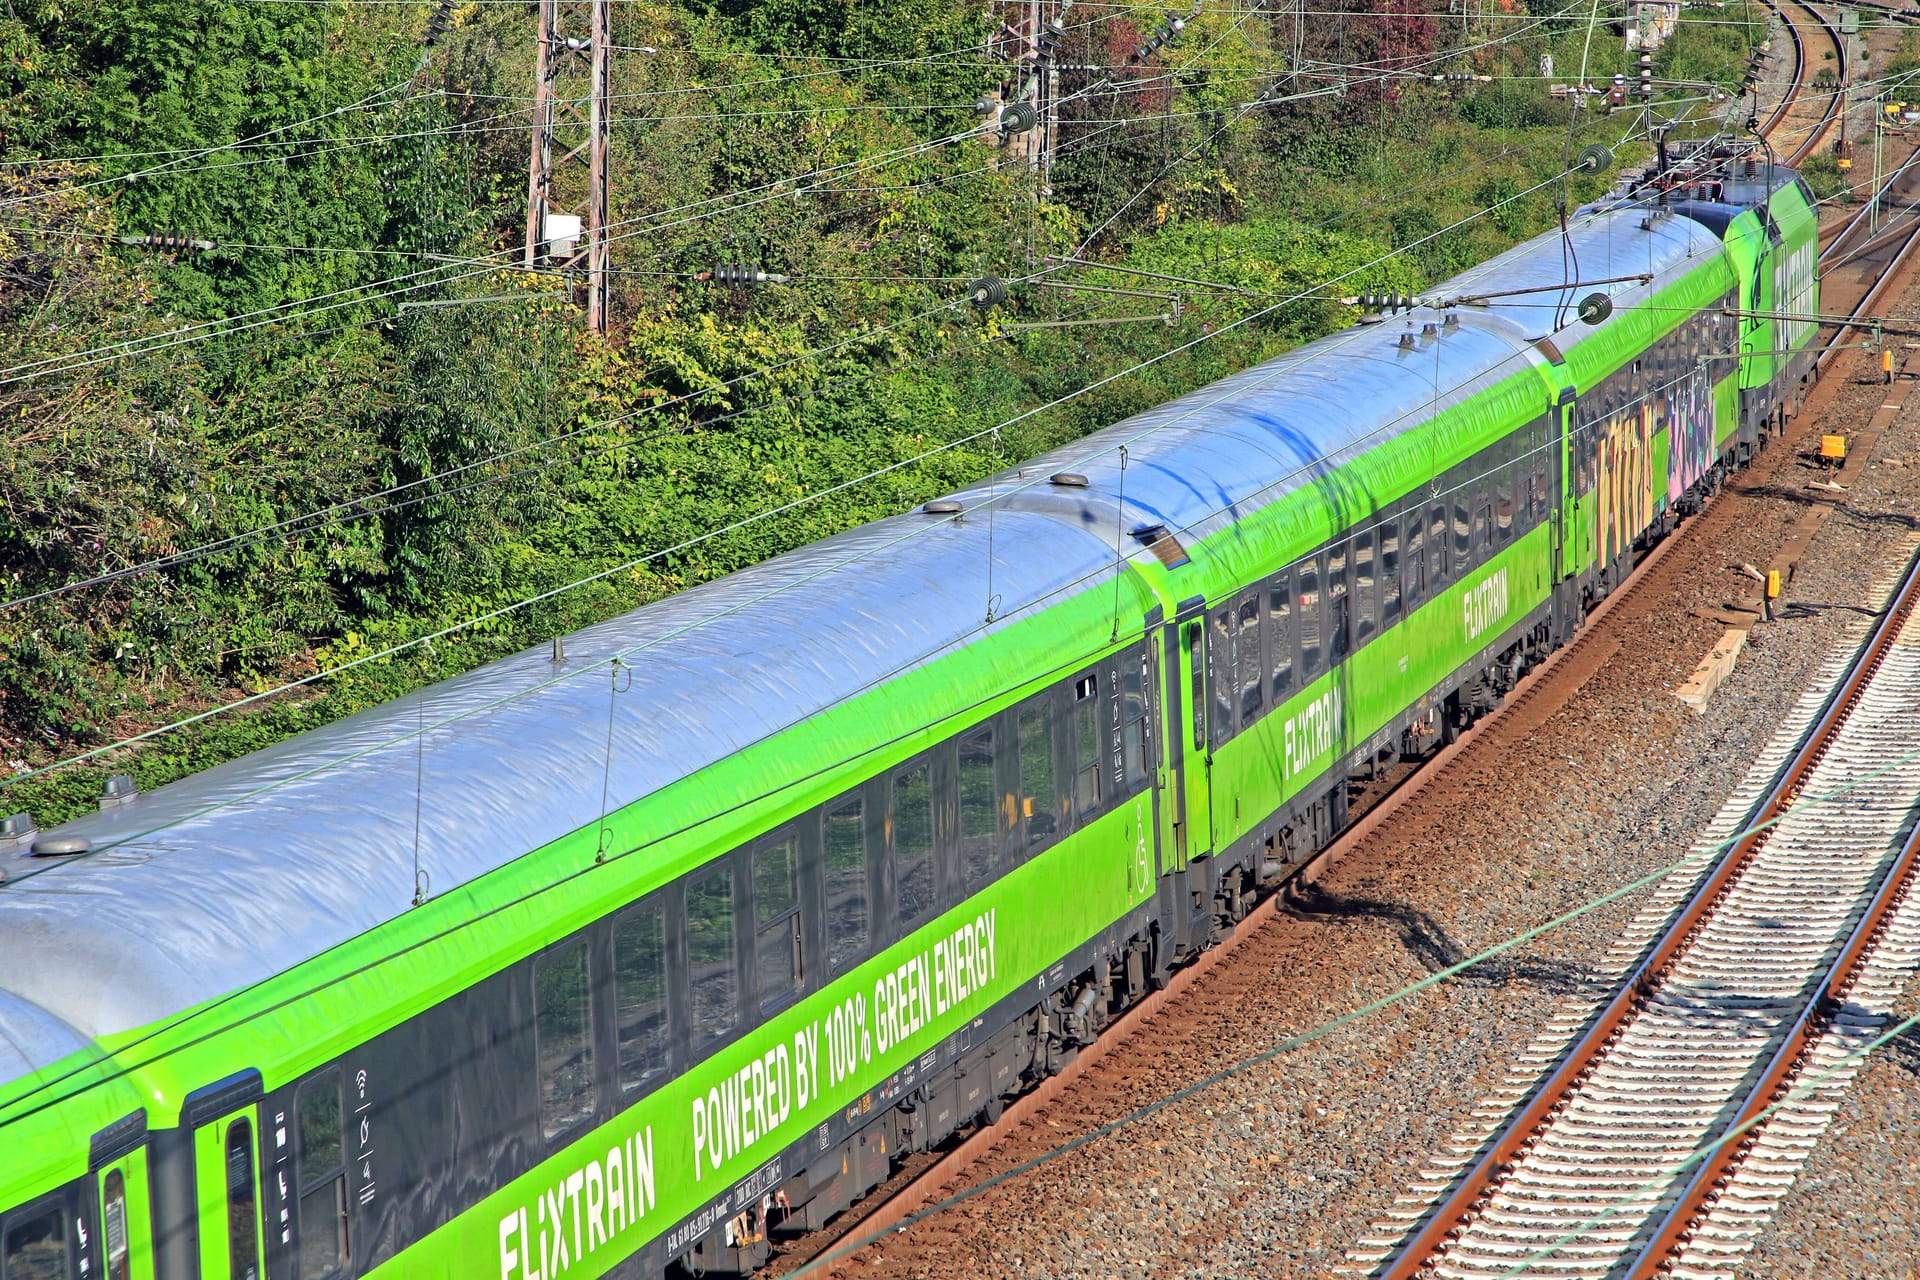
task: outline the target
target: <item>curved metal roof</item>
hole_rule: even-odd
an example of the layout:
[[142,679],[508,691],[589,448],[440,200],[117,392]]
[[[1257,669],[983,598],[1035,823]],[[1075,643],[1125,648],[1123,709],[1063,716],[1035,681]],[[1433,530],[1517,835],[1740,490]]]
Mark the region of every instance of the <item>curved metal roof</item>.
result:
[[[547,648],[528,651],[158,789],[58,830],[91,838],[97,852],[74,860],[17,859],[0,894],[0,986],[92,1038],[139,1026],[294,965],[405,912],[412,901],[417,797],[419,862],[437,896],[600,819],[603,781],[616,809],[860,692],[880,675],[912,667],[982,631],[988,597],[987,547],[993,541],[992,591],[1004,601],[1000,625],[1063,593],[1111,576],[1114,560],[1108,544],[1031,513],[957,522],[915,514],[871,523],[565,637],[566,667],[557,669]],[[609,660],[622,654],[633,678],[614,699],[615,741],[608,775]]]
[[[1607,209],[1571,220],[1565,240],[1555,233],[1540,236],[1459,275],[1435,291],[1451,298],[1516,290],[1545,290],[1493,299],[1484,309],[1509,318],[1531,336],[1549,335],[1561,351],[1570,351],[1604,331],[1607,325],[1586,326],[1573,315],[1580,299],[1593,291],[1610,294],[1617,313],[1644,302],[1673,277],[1704,259],[1721,257],[1725,251],[1720,236],[1706,226],[1680,214],[1659,213],[1644,207]],[[1619,278],[1653,276],[1651,284]],[[1579,281],[1609,281],[1613,283],[1581,285]]]
[[[1009,620],[1040,600],[1112,580],[1116,526],[1129,520],[1209,531],[1305,482],[1324,483],[1342,456],[1416,428],[1434,409],[1543,359],[1527,342],[1537,311],[1463,310],[1458,329],[1400,352],[1398,322],[1345,331],[1104,429],[962,495],[971,509],[993,488],[1001,502],[995,520],[938,521],[917,513],[866,525],[565,637],[566,669],[557,671],[546,648],[528,651],[151,792],[59,830],[90,838],[99,852],[67,862],[17,858],[0,893],[0,994],[0,1066],[1,1084],[85,1038],[125,1031],[288,968],[405,912],[412,901],[417,801],[419,862],[437,896],[599,819],[603,780],[616,809],[858,693],[878,678],[980,634],[991,590]],[[1622,213],[1600,215],[1575,230],[1583,277],[1674,268],[1705,249],[1677,218],[1648,234]],[[1454,293],[1560,280],[1561,244],[1554,236],[1526,244],[1442,287]],[[608,659],[622,653],[633,666],[631,687],[615,699],[615,750],[607,773]],[[1064,469],[1088,473],[1087,490],[1045,489],[1045,476]],[[1129,446],[1121,512],[1118,445]]]

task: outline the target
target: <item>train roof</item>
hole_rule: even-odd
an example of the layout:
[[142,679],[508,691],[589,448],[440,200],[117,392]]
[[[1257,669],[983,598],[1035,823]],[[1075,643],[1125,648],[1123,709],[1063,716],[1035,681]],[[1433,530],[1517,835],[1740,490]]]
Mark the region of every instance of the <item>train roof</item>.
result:
[[[1113,569],[1111,544],[1035,514],[1008,512],[986,521],[939,521],[919,512],[868,524],[566,636],[561,666],[547,647],[527,651],[312,731],[60,826],[59,835],[88,837],[96,851],[72,860],[18,857],[0,891],[0,987],[91,1038],[135,1028],[299,963],[408,911],[413,897],[417,794],[419,862],[436,897],[600,819],[603,780],[616,809],[860,692],[880,674],[909,668],[980,633],[987,612],[989,540],[994,556],[991,584],[1008,622]],[[632,669],[621,673],[609,773],[610,660],[620,654]],[[43,1028],[24,1060],[33,1067],[63,1045]],[[0,1083],[21,1066],[0,1053]],[[14,1016],[0,1001],[0,1039]]]
[[[1416,308],[1409,317],[1350,328],[1161,404],[970,488],[960,496],[971,505],[998,494],[1002,504],[1060,506],[1059,494],[1032,496],[1048,475],[1064,471],[1087,476],[1089,483],[1077,500],[1095,527],[1158,523],[1183,534],[1204,536],[1310,484],[1335,494],[1324,478],[1343,461],[1420,427],[1436,413],[1553,356],[1535,340],[1547,337],[1560,355],[1606,329],[1579,323],[1573,309],[1588,292],[1607,292],[1623,310],[1642,301],[1705,256],[1722,252],[1719,238],[1691,219],[1662,216],[1646,226],[1645,209],[1598,212],[1571,224],[1565,251],[1558,234],[1535,238],[1427,291],[1442,299],[1559,285],[1577,263],[1576,281],[1652,275],[1648,285],[1631,280],[1495,299],[1485,305]],[[1428,323],[1443,324],[1448,314],[1459,322],[1431,339],[1422,336]],[[1402,334],[1415,334],[1413,350],[1400,349]],[[1398,495],[1353,495],[1356,504]],[[1565,305],[1559,328],[1552,323],[1559,304]],[[1128,450],[1123,480],[1119,450]]]
[[[1459,328],[1403,354],[1398,322],[1344,331],[1125,420],[960,495],[970,509],[994,489],[996,519],[935,520],[918,513],[874,522],[566,636],[564,668],[541,646],[155,790],[57,829],[92,841],[96,852],[68,861],[17,857],[0,892],[0,1084],[48,1063],[81,1041],[132,1029],[290,968],[411,909],[417,809],[419,862],[436,897],[600,819],[603,780],[615,810],[857,694],[877,679],[981,635],[991,590],[1003,621],[1111,578],[1118,528],[1155,522],[1198,537],[1228,526],[1242,513],[1328,476],[1342,456],[1419,427],[1443,386],[1442,404],[1545,359],[1531,344],[1549,311],[1500,304],[1461,310]],[[1572,229],[1582,278],[1682,268],[1714,238],[1683,218],[1642,231],[1636,212],[1597,215]],[[1559,237],[1541,237],[1441,286],[1454,295],[1563,280]],[[609,658],[626,654],[633,683],[615,699],[615,744],[608,773]],[[1085,490],[1046,489],[1044,477],[1066,469],[1088,474]],[[1120,512],[1120,444],[1130,449]],[[1637,286],[1607,286],[1628,302]]]
[[1617,312],[1642,304],[1676,277],[1704,260],[1725,260],[1722,239],[1714,229],[1687,216],[1639,205],[1588,212],[1570,220],[1565,237],[1549,232],[1448,280],[1441,290],[1449,297],[1502,294],[1486,303],[1486,311],[1506,316],[1533,335],[1548,336],[1562,354],[1604,335],[1608,325],[1590,326],[1579,322],[1574,313],[1581,298],[1598,291],[1610,295]]

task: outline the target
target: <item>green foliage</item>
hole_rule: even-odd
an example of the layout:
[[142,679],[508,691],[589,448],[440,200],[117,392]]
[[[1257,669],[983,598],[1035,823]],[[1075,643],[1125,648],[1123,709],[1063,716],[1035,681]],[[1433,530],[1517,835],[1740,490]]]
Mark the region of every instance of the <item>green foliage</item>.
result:
[[[0,21],[0,156],[74,161],[16,170],[0,198],[31,197],[0,235],[0,368],[51,361],[46,378],[0,381],[0,590],[11,599],[191,550],[187,561],[0,612],[0,759],[29,767],[319,671],[327,679],[98,762],[11,787],[5,804],[50,822],[90,807],[106,771],[130,771],[147,788],[797,545],[914,504],[1351,322],[1342,294],[1420,288],[1550,224],[1569,130],[1565,107],[1511,74],[1457,93],[1410,81],[1250,110],[1291,32],[1212,9],[1135,72],[1129,52],[1166,12],[1131,4],[1074,22],[1063,61],[1119,70],[1072,78],[1048,192],[1020,153],[975,130],[974,100],[1024,92],[1022,63],[982,59],[993,11],[965,0],[637,2],[614,7],[615,331],[586,337],[560,280],[517,270],[525,215],[530,15],[516,5],[467,5],[417,81],[419,8],[148,0],[17,0]],[[1306,57],[1411,66],[1456,36],[1453,26],[1386,4],[1304,32]],[[1488,75],[1580,55],[1584,23],[1561,23],[1471,58]],[[131,360],[89,355],[221,316],[215,335]],[[173,255],[115,245],[117,233],[163,230],[217,241],[214,251]],[[791,286],[737,290],[702,277],[734,261],[791,274]],[[1016,282],[1009,303],[987,314],[959,303],[968,282],[990,272]],[[1017,283],[1074,251],[1095,264]],[[370,662],[369,656],[451,628],[430,646]],[[578,170],[562,168],[555,199],[580,199]],[[1576,203],[1601,189],[1590,179],[1566,184]]]
[[1730,93],[1738,89],[1751,52],[1767,35],[1768,12],[1758,4],[1742,3],[1713,11],[1718,21],[1680,23],[1656,58],[1657,74],[1663,80],[1687,82],[1670,92],[1669,96],[1697,97],[1700,84],[1711,85]]
[[1847,188],[1848,184],[1846,176],[1839,167],[1837,158],[1831,152],[1819,152],[1801,163],[1799,173],[1817,200],[1826,202]]

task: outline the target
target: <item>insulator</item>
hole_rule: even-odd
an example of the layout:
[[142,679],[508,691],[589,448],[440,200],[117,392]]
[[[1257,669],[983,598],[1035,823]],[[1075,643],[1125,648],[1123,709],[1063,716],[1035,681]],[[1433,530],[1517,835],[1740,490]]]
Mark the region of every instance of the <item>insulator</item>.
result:
[[1037,112],[1030,103],[1022,101],[1009,104],[1002,109],[999,120],[999,130],[1002,135],[1009,136],[1024,133],[1034,128],[1038,122]]
[[1357,305],[1368,312],[1395,313],[1405,310],[1411,310],[1416,304],[1416,299],[1410,296],[1390,293],[1366,293],[1359,296],[1356,300]]
[[1603,144],[1595,143],[1584,148],[1578,155],[1574,168],[1580,171],[1590,173],[1600,173],[1611,167],[1614,159],[1612,152]]
[[790,278],[783,274],[767,272],[757,267],[745,264],[723,264],[716,265],[711,274],[712,283],[734,287],[752,287],[768,284],[785,284]]
[[1578,315],[1581,321],[1589,325],[1598,325],[1612,315],[1613,305],[1610,295],[1601,291],[1596,291],[1583,297],[1578,304]]
[[1007,297],[1007,287],[1004,280],[994,275],[985,275],[969,286],[968,299],[976,308],[984,310],[1005,302]]

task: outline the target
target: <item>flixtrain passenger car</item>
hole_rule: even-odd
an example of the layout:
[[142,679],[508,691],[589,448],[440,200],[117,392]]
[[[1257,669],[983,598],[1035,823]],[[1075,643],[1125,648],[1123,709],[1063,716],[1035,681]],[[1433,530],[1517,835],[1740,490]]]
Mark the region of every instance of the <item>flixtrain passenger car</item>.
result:
[[[0,920],[0,1280],[330,1280],[334,1277],[568,1278],[747,1273],[765,1258],[770,1234],[819,1226],[885,1177],[899,1155],[938,1144],[1067,1061],[1110,1018],[1238,920],[1256,893],[1340,830],[1350,775],[1453,733],[1570,633],[1645,542],[1702,495],[1793,395],[1811,332],[1753,320],[1783,296],[1814,309],[1801,259],[1813,236],[1797,181],[1778,168],[1675,205],[1603,207],[1443,285],[1412,315],[1356,327],[1144,413],[927,507],[848,532],[145,795],[113,785],[99,813],[43,833],[10,818]],[[1612,314],[1589,325],[1575,311],[1594,292],[1609,295]]]

